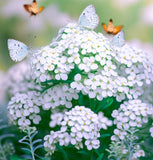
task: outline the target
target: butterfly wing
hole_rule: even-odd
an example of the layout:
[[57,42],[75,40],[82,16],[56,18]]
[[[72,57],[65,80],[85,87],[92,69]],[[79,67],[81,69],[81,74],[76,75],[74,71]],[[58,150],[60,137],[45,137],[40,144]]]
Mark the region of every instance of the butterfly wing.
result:
[[38,5],[36,1],[34,0],[32,4],[33,5],[27,5],[29,4],[24,5],[24,7],[27,12],[31,13],[31,15],[36,15],[41,12],[44,8],[45,7],[40,7],[38,11]]
[[114,35],[121,31],[121,30],[123,26],[117,26],[115,27],[114,28],[113,33]]
[[102,25],[106,33],[108,32],[106,24],[102,23]]
[[25,44],[19,41],[12,39],[8,39],[8,47],[10,56],[13,61],[18,62],[22,60],[27,56],[29,49]]
[[82,15],[79,19],[79,26],[88,28],[90,23],[90,22],[86,15]]
[[79,26],[82,27],[88,28],[91,29],[95,29],[97,26],[99,22],[99,18],[97,14],[96,13],[95,9],[93,5],[88,5],[90,6],[87,6],[81,14],[79,18]]
[[42,11],[44,8],[45,7],[40,7],[38,11],[38,13],[42,12]]
[[31,11],[32,7],[32,5],[24,4],[26,5],[23,5],[25,10],[30,13],[31,13],[32,9]]
[[119,33],[114,36],[111,42],[111,44],[117,47],[122,47],[125,43],[124,33],[125,32],[121,31]]

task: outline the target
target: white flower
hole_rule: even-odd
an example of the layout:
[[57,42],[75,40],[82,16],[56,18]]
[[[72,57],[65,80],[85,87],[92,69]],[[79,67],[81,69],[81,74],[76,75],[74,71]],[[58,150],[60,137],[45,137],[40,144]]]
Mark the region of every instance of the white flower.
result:
[[68,84],[59,84],[61,85],[56,85],[47,90],[44,94],[43,92],[41,99],[42,98],[43,109],[46,110],[50,109],[51,108],[53,109],[61,105],[64,106],[64,104],[66,108],[71,108],[72,106],[72,102],[71,104],[72,99],[78,99],[78,95],[77,91],[72,88],[70,88]]
[[114,134],[118,136],[121,140],[123,140],[126,134],[126,132],[122,130],[115,129],[114,132]]
[[65,116],[61,113],[55,113],[50,115],[52,116],[49,118],[51,118],[51,122],[49,123],[50,127],[55,127],[56,125],[60,125],[62,120],[63,120],[63,116]]
[[93,56],[89,58],[88,57],[84,57],[83,59],[83,63],[81,63],[79,64],[79,68],[80,70],[84,70],[85,72],[89,72],[91,70],[95,70],[99,67],[98,66],[95,62],[94,64],[95,60],[95,59]]
[[32,120],[34,124],[39,124],[40,120],[41,122],[41,117],[39,115],[33,114],[34,115],[30,115],[29,118],[30,119]]
[[81,80],[81,75],[80,74],[76,74],[74,78],[75,81],[71,83],[71,87],[74,89],[77,89],[78,91],[82,90],[83,86],[81,82],[82,78]]
[[29,126],[31,124],[30,120],[26,119],[24,118],[26,117],[21,117],[18,121],[18,125],[22,127],[27,126]]
[[139,127],[137,128],[142,127],[143,124],[148,122],[148,118],[153,114],[153,109],[151,104],[143,103],[138,99],[134,100],[130,100],[126,102],[126,101],[122,104],[118,110],[119,111],[115,110],[113,111],[112,116],[113,117],[115,118],[114,123],[117,127],[118,128],[114,130],[114,134],[119,136],[120,139],[124,137],[122,136],[125,135],[120,133],[126,133],[129,129]]
[[144,150],[139,150],[133,154],[132,160],[135,160],[140,157],[145,157],[145,153]]
[[88,150],[92,150],[92,148],[97,149],[98,149],[100,145],[100,141],[96,139],[97,140],[87,140],[85,141],[85,145],[86,145]]
[[19,94],[20,93],[15,94],[15,96],[11,98],[11,100],[8,105],[9,115],[10,122],[13,123],[18,124],[22,129],[22,126],[29,126],[31,124],[31,120],[34,124],[39,124],[41,117],[38,115],[40,111],[39,106],[41,106],[42,105],[40,97],[40,93],[38,93],[34,91],[28,91],[30,92]]
[[106,117],[105,118],[102,112],[100,112],[98,113],[98,117],[100,128],[101,128],[106,130],[107,128],[107,126],[112,126],[112,121],[110,120]]
[[95,59],[100,62],[100,63],[102,66],[106,64],[107,60],[106,59],[108,56],[102,52],[101,52],[95,56]]
[[[68,58],[68,63],[71,63],[74,62],[75,64],[79,64],[81,62],[80,55],[78,53],[75,53],[75,54],[73,53],[72,56]],[[74,52],[74,51],[73,51]]]

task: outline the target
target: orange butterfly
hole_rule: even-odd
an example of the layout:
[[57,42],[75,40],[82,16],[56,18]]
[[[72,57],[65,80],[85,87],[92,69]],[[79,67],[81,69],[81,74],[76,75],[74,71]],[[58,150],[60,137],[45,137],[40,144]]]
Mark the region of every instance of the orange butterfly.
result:
[[36,15],[41,12],[44,8],[45,7],[40,7],[38,11],[38,5],[36,1],[37,0],[33,0],[33,1],[32,5],[28,4],[25,4],[24,7],[26,11],[30,13],[31,17],[32,15]]
[[113,25],[113,21],[111,18],[108,24],[108,28],[103,22],[102,25],[103,27],[106,32],[106,33],[115,35],[116,34],[119,32],[120,32],[120,31],[123,26],[115,26]]

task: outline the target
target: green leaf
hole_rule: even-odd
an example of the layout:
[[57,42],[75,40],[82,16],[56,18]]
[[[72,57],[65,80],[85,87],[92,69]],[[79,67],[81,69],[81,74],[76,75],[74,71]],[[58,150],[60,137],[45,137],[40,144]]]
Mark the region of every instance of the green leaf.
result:
[[8,125],[1,125],[0,128],[0,130],[4,129],[8,127]]
[[28,142],[28,136],[24,136],[23,138],[18,141],[21,143],[22,143],[22,142],[27,140]]
[[36,148],[35,146],[33,150],[35,151],[36,150],[43,147],[43,145],[41,144],[39,145],[36,146]]
[[107,108],[111,106],[113,102],[113,98],[109,97],[104,99],[98,103],[98,108],[97,106],[96,112],[98,112]]
[[31,150],[27,148],[23,147],[21,149],[25,151],[27,151],[31,153]]
[[89,153],[83,150],[76,152],[80,154],[87,155],[88,157]]
[[6,138],[15,137],[15,135],[13,134],[4,134],[6,135],[1,135],[0,137],[0,141]]
[[32,156],[30,155],[22,155],[22,157],[26,160],[32,160]]
[[95,102],[94,98],[90,98],[89,100],[90,106],[90,108],[93,112],[95,109],[95,104],[94,100]]
[[38,155],[35,153],[34,152],[35,157],[36,157],[42,160],[43,158],[43,157]]
[[95,160],[102,160],[104,155],[104,153],[101,153],[97,159]]
[[41,85],[45,85],[49,83],[54,83],[59,81],[57,80],[54,79],[50,80],[46,80],[45,82],[41,82]]
[[110,137],[112,135],[110,134],[103,134],[99,137],[102,138]]
[[79,105],[83,105],[83,95],[81,94],[80,93],[78,101]]
[[63,147],[57,144],[58,145],[56,145],[60,152],[62,153],[64,160],[68,160],[68,156],[66,152],[63,148]]
[[36,143],[42,142],[42,139],[36,139],[38,140],[34,140],[32,143],[33,147]]
[[99,157],[101,153],[100,152],[98,149],[95,149],[94,151]]
[[25,160],[25,159],[17,157],[18,156],[14,155],[10,157],[10,160]]
[[38,132],[38,131],[33,132],[35,133],[31,133],[31,140],[33,140],[33,139]]
[[74,81],[68,80],[58,80],[54,79],[52,80],[46,80],[45,82],[41,82],[41,85],[45,85],[49,83],[58,83],[56,84],[61,83],[70,83]]

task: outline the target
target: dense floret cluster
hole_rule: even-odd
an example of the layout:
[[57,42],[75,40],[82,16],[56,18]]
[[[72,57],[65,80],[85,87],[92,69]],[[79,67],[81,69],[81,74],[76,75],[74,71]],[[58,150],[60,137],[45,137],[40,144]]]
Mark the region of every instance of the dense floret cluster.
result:
[[[101,33],[97,33],[93,31],[85,29],[75,24],[69,24],[60,30],[57,36],[52,43],[34,52],[32,56],[28,59],[29,63],[21,63],[11,69],[8,73],[8,88],[11,99],[8,105],[8,112],[10,122],[20,127],[23,131],[25,127],[37,127],[39,131],[41,122],[45,120],[44,133],[44,147],[48,154],[53,154],[57,149],[57,145],[62,146],[72,146],[77,149],[85,149],[89,151],[93,149],[98,149],[103,145],[100,139],[103,135],[103,131],[109,130],[111,139],[110,151],[110,156],[119,157],[118,153],[120,153],[120,157],[130,155],[133,160],[146,155],[139,144],[135,143],[138,138],[137,133],[152,117],[153,112],[152,97],[153,92],[151,91],[153,79],[153,63],[144,52],[126,44],[122,47],[118,47],[112,44],[111,40],[107,38]],[[150,126],[151,135],[153,138],[153,127]],[[109,129],[114,129],[114,136]],[[113,128],[113,123],[116,128]],[[128,146],[133,147],[129,149]]]

